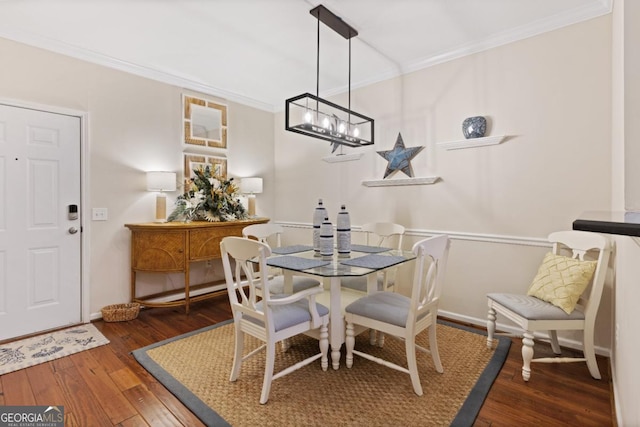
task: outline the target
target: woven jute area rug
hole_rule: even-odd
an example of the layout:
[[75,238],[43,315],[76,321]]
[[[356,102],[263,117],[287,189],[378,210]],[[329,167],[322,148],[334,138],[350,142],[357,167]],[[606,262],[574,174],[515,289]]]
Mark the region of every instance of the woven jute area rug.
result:
[[[500,338],[495,349],[487,349],[485,334],[450,324],[437,324],[437,331],[440,354],[444,369],[443,375],[436,372],[430,355],[418,352],[419,371],[424,394],[420,396],[415,395],[408,375],[355,356],[353,368],[345,367],[344,348],[339,370],[322,371],[318,361],[272,382],[268,404],[259,405],[264,372],[264,353],[260,353],[244,362],[239,379],[231,384],[229,377],[233,359],[234,337],[232,323],[225,322],[222,326],[216,325],[134,351],[134,357],[201,419],[208,425],[257,426],[425,426],[472,425],[485,397],[506,358],[511,340]],[[318,340],[303,336],[292,339],[288,352],[278,350],[274,373],[318,351]],[[370,346],[367,332],[357,337],[356,347],[406,367],[404,343],[387,337],[383,348]],[[250,336],[245,339],[246,354],[260,344]],[[419,344],[428,348],[428,331],[418,337]]]
[[0,344],[0,375],[15,371],[76,353],[109,343],[108,339],[91,324],[84,324],[31,337],[16,341]]

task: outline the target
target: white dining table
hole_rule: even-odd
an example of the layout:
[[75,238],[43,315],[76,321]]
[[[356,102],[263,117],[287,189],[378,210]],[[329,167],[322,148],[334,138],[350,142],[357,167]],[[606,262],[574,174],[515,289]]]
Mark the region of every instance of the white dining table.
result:
[[350,255],[345,256],[334,251],[333,255],[329,257],[319,256],[311,247],[299,245],[278,248],[274,248],[272,256],[267,259],[267,265],[281,268],[284,275],[284,293],[292,293],[292,276],[297,275],[306,275],[320,278],[324,288],[324,292],[316,297],[316,301],[329,307],[330,313],[329,338],[331,353],[332,366],[335,370],[339,369],[340,355],[340,349],[345,340],[344,307],[364,295],[363,292],[341,287],[341,278],[367,276],[367,293],[377,292],[377,273],[408,262],[416,258],[412,251],[400,251],[389,248],[382,248],[375,246],[353,245]]

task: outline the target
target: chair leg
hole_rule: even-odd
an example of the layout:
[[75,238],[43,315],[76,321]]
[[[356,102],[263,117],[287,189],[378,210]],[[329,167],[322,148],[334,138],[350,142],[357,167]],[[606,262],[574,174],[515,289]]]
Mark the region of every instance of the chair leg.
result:
[[322,354],[321,359],[321,366],[323,371],[327,371],[328,367],[328,356],[329,343],[328,338],[329,336],[327,323],[323,323],[320,329],[320,339],[319,343],[321,354]]
[[369,331],[369,335],[370,345],[374,346],[375,344],[376,346],[377,338],[377,331],[373,329],[370,329]]
[[410,376],[414,391],[418,396],[422,396],[423,393],[418,373],[416,355],[415,341],[415,337],[411,337],[409,340],[408,336],[405,342],[406,354],[408,367]]
[[290,347],[290,340],[288,339],[283,339],[281,342],[281,349],[283,352],[287,352]]
[[230,377],[230,381],[233,382],[237,380],[240,374],[243,354],[244,346],[244,334],[239,327],[235,327],[235,345],[234,358],[233,365]]
[[377,343],[380,348],[384,347],[385,338],[385,334],[383,332],[379,331],[378,332],[378,343]]
[[268,401],[270,390],[273,374],[275,359],[275,342],[266,342],[266,360],[264,377],[263,382],[263,386],[260,400],[260,404],[264,404]]
[[496,312],[491,306],[488,311],[487,330],[487,346],[488,348],[492,348],[493,342],[493,337],[495,332]]
[[443,368],[439,354],[436,332],[436,323],[434,322],[429,328],[430,352],[437,372],[443,373]]
[[553,351],[555,355],[561,355],[561,349],[558,340],[557,335],[557,331],[553,330],[550,330],[549,333],[550,339],[550,343]]
[[601,379],[601,377],[597,363],[594,347],[594,341],[593,326],[587,325],[583,333],[583,350],[584,356],[586,360],[587,366],[591,375],[595,379]]
[[523,365],[522,370],[522,376],[524,381],[528,381],[530,379],[531,369],[530,367],[534,352],[533,348],[534,342],[534,337],[532,332],[526,331],[523,338],[522,343],[523,343],[522,350]]
[[346,367],[351,368],[353,364],[353,352],[355,344],[354,329],[354,325],[351,323],[347,323],[346,328],[346,336],[345,340],[346,354]]

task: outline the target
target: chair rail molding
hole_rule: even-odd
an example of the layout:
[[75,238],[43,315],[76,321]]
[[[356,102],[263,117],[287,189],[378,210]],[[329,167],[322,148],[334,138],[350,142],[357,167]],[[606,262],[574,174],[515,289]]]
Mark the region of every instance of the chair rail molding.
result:
[[[445,234],[449,235],[451,239],[456,240],[473,241],[489,243],[504,244],[524,246],[546,247],[551,249],[551,245],[546,238],[541,238],[521,236],[515,236],[488,234],[472,233],[456,231],[435,230],[415,229],[405,229],[405,236],[409,236],[425,238],[440,234]],[[311,230],[313,227],[311,223],[292,222],[282,221],[272,221],[275,223],[281,225],[286,228],[307,229]],[[361,232],[361,226],[351,225],[351,231]]]

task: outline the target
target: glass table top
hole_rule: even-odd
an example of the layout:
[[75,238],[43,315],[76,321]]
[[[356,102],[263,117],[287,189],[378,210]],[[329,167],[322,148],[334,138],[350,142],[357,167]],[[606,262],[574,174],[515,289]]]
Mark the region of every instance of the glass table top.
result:
[[306,273],[324,277],[362,276],[410,261],[416,258],[412,251],[401,251],[389,249],[382,252],[377,251],[374,253],[361,246],[362,251],[352,250],[349,255],[338,254],[335,250],[333,255],[329,257],[323,257],[311,250],[305,250],[284,255],[273,255],[267,259],[267,265],[275,267],[279,267],[287,270]]

